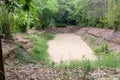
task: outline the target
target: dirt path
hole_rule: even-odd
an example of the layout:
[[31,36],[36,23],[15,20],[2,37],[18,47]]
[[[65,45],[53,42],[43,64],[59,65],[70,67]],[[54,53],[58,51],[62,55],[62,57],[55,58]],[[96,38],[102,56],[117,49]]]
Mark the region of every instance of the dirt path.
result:
[[84,56],[88,59],[93,60],[97,59],[96,58],[94,54],[92,53],[94,53],[86,43],[82,40],[80,36],[79,36],[75,34],[70,33],[66,34],[57,34],[54,40],[52,40],[48,42],[48,47],[49,45],[48,51],[51,57],[51,59],[55,62],[66,61],[70,60],[68,61],[73,60],[81,60],[83,57]]

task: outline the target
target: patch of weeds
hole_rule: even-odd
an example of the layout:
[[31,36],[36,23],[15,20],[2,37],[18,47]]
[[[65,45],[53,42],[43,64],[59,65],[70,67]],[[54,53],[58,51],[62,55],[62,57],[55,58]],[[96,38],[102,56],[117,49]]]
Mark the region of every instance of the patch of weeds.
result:
[[120,67],[120,55],[119,58],[117,58],[118,56],[116,58],[115,53],[111,53],[109,54],[102,54],[101,57],[103,59],[95,61],[94,62],[92,65],[94,69],[95,68],[101,67],[102,69],[102,67],[109,68],[116,68]]
[[68,68],[83,68],[84,70],[85,66],[90,65],[92,65],[90,67],[92,68],[90,69],[101,68],[120,68],[120,54],[119,56],[120,53],[116,55],[116,53],[111,53],[109,54],[103,54],[99,55],[100,57],[100,59],[94,61],[90,61],[86,59],[81,60],[77,60],[71,61],[67,63],[68,62],[63,62],[59,64],[56,64],[56,68],[65,68],[63,67],[68,66]]
[[85,58],[81,60],[72,60],[68,62],[62,62],[55,65],[56,68],[65,68],[67,66],[69,68],[85,68],[86,64],[88,64],[88,61],[91,62],[87,59]]
[[41,63],[48,63],[50,59],[49,60],[49,55],[47,51],[48,47],[47,43],[49,39],[50,40],[54,38],[54,34],[49,32],[45,32],[45,33],[38,35],[34,33],[35,34],[30,34],[25,37],[29,39],[33,42],[33,48],[31,50],[30,54],[30,58],[37,61],[41,61]]
[[87,39],[88,37],[88,41],[91,46],[94,45],[96,45],[98,41],[97,39],[91,36],[86,36]]
[[29,63],[30,61],[28,56],[25,56],[26,53],[20,48],[20,44],[17,44],[15,53],[16,55],[15,54],[15,59],[19,60],[21,62],[25,63]]
[[72,68],[80,68],[84,69],[88,64],[89,66],[89,63],[90,61],[86,59],[84,59],[80,61],[79,60],[73,61],[71,61],[69,67]]
[[93,47],[93,49],[96,54],[101,53],[109,53],[108,47],[107,43],[103,42],[105,43],[100,44],[102,45],[97,45]]
[[98,68],[120,68],[120,53],[116,55],[115,54],[117,53],[111,53],[109,54],[102,54],[100,55],[102,59],[100,61],[99,59],[95,61],[90,61],[86,59],[80,60],[71,61],[67,63],[68,62],[63,62],[59,64],[56,64],[55,67],[58,68],[62,68],[63,69],[67,66],[68,69],[82,69],[84,71],[82,77],[79,78],[83,80],[84,80],[88,79],[86,80],[95,80],[94,77],[93,77],[88,73],[92,70]]
[[93,49],[96,54],[97,54],[101,52],[101,47],[99,46],[94,46],[94,48]]
[[106,43],[102,43],[101,48],[102,52],[107,53],[109,52],[108,48],[108,44]]
[[[92,67],[94,68],[103,67],[110,68],[108,67],[113,68],[117,68],[115,67],[120,68],[120,55],[117,55],[116,57],[116,53],[112,52],[109,51],[109,48],[107,43],[103,41],[102,40],[101,44],[95,44],[98,43],[99,39],[98,41],[96,38],[89,36],[88,39],[88,41],[90,45],[96,54],[96,55],[98,58],[98,60],[97,60],[92,63]],[[101,55],[98,55],[99,54]]]
[[84,80],[95,80],[94,77],[89,74],[92,68],[92,67],[91,63],[92,64],[88,59],[86,62],[85,60],[84,69],[84,74],[82,78]]
[[59,62],[61,63],[57,63],[53,66],[56,68],[64,68],[69,65],[68,64],[67,62]]
[[91,46],[94,51],[94,52],[98,54],[99,53],[108,53],[109,52],[108,48],[108,44],[105,42],[104,41],[100,42],[98,39],[91,36],[87,36],[88,38],[89,45]]
[[[69,75],[69,70],[76,72],[74,74],[78,76],[74,76],[74,79],[79,80],[95,80],[94,77],[93,77],[89,74],[92,68],[92,62],[88,61],[90,60],[84,59],[81,61],[77,60],[69,62],[69,63],[62,62],[62,63],[56,65],[56,68],[62,68],[64,71],[62,80],[64,79],[67,80],[65,79],[69,80],[71,77],[70,73]],[[83,72],[81,72],[82,69]],[[78,70],[81,69],[80,71]]]

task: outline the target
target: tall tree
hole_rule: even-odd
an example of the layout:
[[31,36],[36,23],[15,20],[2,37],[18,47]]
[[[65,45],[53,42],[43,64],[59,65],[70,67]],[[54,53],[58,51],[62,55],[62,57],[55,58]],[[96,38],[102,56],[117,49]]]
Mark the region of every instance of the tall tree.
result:
[[120,0],[108,0],[108,11],[105,16],[105,20],[108,25],[108,26],[112,27],[116,32],[119,28],[120,30]]
[[[13,35],[14,26],[17,25],[15,24],[19,22],[20,21],[16,22],[16,19],[18,15],[17,16],[17,11],[22,11],[22,9],[25,13],[26,12],[30,10],[31,2],[33,0],[5,0],[1,3],[0,8],[0,15],[1,13],[0,17],[0,21],[1,27],[0,25],[1,29],[1,31],[4,35],[5,33],[6,38],[8,39],[12,37]],[[21,19],[21,17],[18,18]]]
[[55,0],[34,0],[34,4],[35,4],[39,15],[39,19],[41,24],[41,27],[44,29],[52,24],[51,23],[51,22],[54,15],[58,10],[58,6]]

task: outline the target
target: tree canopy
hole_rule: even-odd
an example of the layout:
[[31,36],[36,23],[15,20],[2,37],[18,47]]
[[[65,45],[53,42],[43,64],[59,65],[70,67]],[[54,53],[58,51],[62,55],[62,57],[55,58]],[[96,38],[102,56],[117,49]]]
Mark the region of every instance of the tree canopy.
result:
[[21,32],[27,32],[27,30],[33,27],[40,29],[40,28],[45,29],[48,27],[54,26],[59,27],[64,27],[67,25],[75,25],[81,27],[91,26],[98,27],[107,28],[111,28],[115,30],[119,30],[120,22],[120,1],[118,0],[3,0],[0,4],[0,25],[1,33],[3,33],[7,35],[7,38],[11,37],[14,34],[12,33]]

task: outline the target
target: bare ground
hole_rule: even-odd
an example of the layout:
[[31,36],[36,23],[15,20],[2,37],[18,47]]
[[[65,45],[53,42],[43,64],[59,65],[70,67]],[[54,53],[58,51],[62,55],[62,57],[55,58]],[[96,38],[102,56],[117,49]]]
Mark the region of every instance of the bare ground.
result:
[[48,42],[48,47],[49,45],[48,51],[52,59],[52,61],[57,62],[75,60],[80,60],[84,57],[91,60],[95,60],[96,58],[92,49],[83,41],[81,37],[73,33],[67,33],[65,34],[57,34],[55,37],[55,39]]

